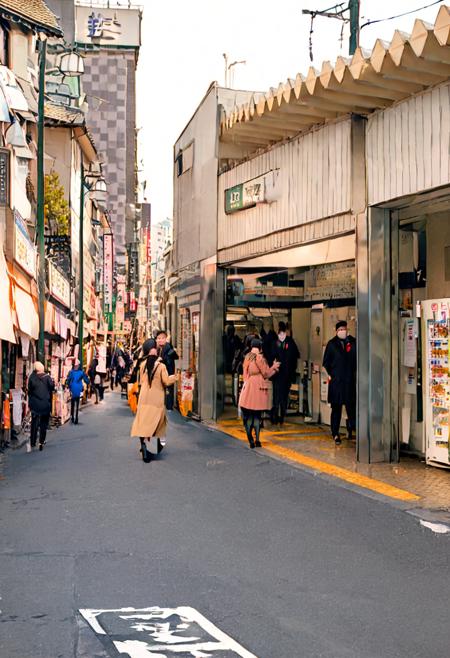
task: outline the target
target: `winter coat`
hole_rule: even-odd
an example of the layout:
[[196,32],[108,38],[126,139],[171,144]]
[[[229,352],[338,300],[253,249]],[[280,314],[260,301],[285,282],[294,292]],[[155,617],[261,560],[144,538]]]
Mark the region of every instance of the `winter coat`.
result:
[[300,354],[297,346],[293,338],[287,335],[284,341],[280,341],[278,336],[272,345],[272,354],[271,363],[275,360],[280,361],[280,367],[278,372],[273,378],[274,382],[276,380],[284,382],[287,384],[295,383],[296,377],[297,365]]
[[153,378],[150,387],[148,375],[146,368],[147,363],[146,359],[140,366],[139,374],[140,390],[136,415],[133,422],[131,430],[131,436],[146,437],[156,436],[161,438],[166,435],[167,421],[165,403],[165,389],[176,382],[176,376],[168,374],[166,366],[160,361],[156,362],[153,372]]
[[162,361],[166,367],[169,375],[173,375],[175,372],[175,361],[179,359],[179,357],[177,353],[173,347],[170,343],[166,343],[162,349],[161,355]]
[[352,336],[348,336],[343,342],[336,336],[328,342],[324,354],[323,365],[330,377],[328,389],[328,402],[333,405],[353,404],[356,399],[356,341]]
[[84,371],[80,369],[72,369],[69,373],[66,383],[70,390],[71,394],[73,398],[79,398],[83,390],[83,381],[89,386],[90,381]]
[[32,413],[42,416],[49,415],[51,411],[51,403],[52,393],[55,388],[54,382],[48,374],[32,372],[28,380],[28,403]]
[[253,410],[266,410],[270,408],[270,382],[266,381],[277,371],[274,367],[269,367],[266,360],[262,354],[257,354],[250,352],[245,358],[243,366],[243,373],[244,383],[239,400],[239,406],[244,409]]

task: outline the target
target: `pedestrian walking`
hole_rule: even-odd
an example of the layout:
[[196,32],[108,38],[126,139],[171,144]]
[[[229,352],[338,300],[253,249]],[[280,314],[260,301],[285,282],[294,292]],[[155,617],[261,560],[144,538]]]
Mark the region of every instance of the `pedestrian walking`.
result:
[[298,348],[293,338],[287,334],[287,327],[284,322],[280,322],[277,338],[273,343],[273,351],[272,358],[280,363],[279,370],[272,379],[273,387],[273,406],[271,412],[271,423],[283,425],[288,407],[289,395],[292,384],[295,383],[298,360],[300,356]]
[[44,365],[40,362],[35,362],[33,371],[28,380],[28,402],[31,414],[30,444],[33,449],[36,445],[37,437],[39,432],[39,450],[42,451],[46,440],[46,434],[50,418],[52,394],[55,388],[54,382],[49,375],[45,373]]
[[260,438],[260,433],[262,417],[262,411],[270,409],[269,388],[269,378],[277,372],[280,366],[279,361],[275,361],[270,367],[262,353],[262,341],[254,338],[251,342],[251,349],[244,359],[243,370],[243,374],[244,384],[239,399],[239,405],[242,411],[244,427],[246,432],[250,448],[261,447]]
[[[166,367],[168,374],[171,376],[175,374],[175,361],[180,358],[168,339],[167,331],[161,329],[156,332],[156,342],[160,357],[161,357],[162,361]],[[167,410],[172,410],[174,405],[174,383],[167,387],[166,397],[165,401]],[[174,378],[173,382],[175,382]]]
[[96,380],[98,360],[95,356],[91,362],[88,371],[88,375],[90,382],[90,388],[89,397],[91,397],[92,391],[95,395],[95,404],[98,404],[99,400],[99,391],[96,385]]
[[139,392],[137,411],[131,430],[131,436],[136,436],[140,438],[142,460],[147,463],[151,461],[151,454],[146,444],[146,439],[150,442],[152,437],[157,438],[157,453],[161,452],[164,446],[163,440],[166,434],[167,422],[165,403],[166,388],[175,382],[175,375],[169,375],[166,367],[158,353],[156,342],[152,339],[148,339],[143,346],[143,356],[138,370]]
[[78,419],[80,398],[83,391],[83,382],[88,386],[90,382],[88,377],[82,369],[79,361],[76,361],[67,378],[66,383],[71,393],[71,422],[78,425]]
[[356,428],[356,371],[357,367],[356,352],[356,339],[347,333],[347,322],[339,321],[336,325],[336,335],[327,344],[324,355],[323,365],[329,376],[328,401],[331,406],[331,433],[336,445],[341,445],[340,430],[342,408],[345,404],[347,416],[347,426],[348,438],[352,440],[352,433]]

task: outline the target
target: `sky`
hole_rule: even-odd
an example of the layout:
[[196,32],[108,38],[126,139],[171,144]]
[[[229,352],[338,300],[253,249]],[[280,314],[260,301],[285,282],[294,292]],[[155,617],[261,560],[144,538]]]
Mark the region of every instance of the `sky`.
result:
[[[334,0],[222,0],[139,0],[143,6],[142,43],[137,76],[137,88],[139,143],[143,172],[147,182],[146,195],[152,206],[152,221],[157,222],[172,216],[172,190],[173,146],[212,82],[224,83],[224,53],[228,54],[230,62],[244,59],[247,64],[234,67],[233,88],[265,92],[299,73],[306,74],[310,66],[309,45],[310,17],[302,14],[302,9],[328,10]],[[348,56],[348,26],[344,27],[344,39],[340,41],[342,24],[339,20],[317,17],[314,22],[313,44],[314,66],[320,70],[323,61],[335,61],[338,56]],[[441,3],[410,15],[368,26],[361,29],[360,46],[371,49],[378,37],[389,42],[395,29],[410,33],[417,17],[433,24]],[[430,4],[433,0],[361,0],[361,23],[400,14]]]

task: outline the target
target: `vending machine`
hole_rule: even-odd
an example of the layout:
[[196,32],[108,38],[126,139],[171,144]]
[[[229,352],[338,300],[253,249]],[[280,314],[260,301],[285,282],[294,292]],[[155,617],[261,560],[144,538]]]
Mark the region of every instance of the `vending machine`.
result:
[[449,357],[450,343],[450,299],[439,299],[422,301],[422,321],[426,361],[423,365],[425,377],[424,397],[426,432],[426,460],[428,464],[445,468],[450,468],[449,418],[450,410],[450,374],[449,369],[450,361]]

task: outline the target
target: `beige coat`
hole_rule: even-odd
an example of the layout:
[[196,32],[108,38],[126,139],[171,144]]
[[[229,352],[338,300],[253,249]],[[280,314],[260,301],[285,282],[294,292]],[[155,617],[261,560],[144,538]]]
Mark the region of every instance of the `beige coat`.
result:
[[140,390],[137,411],[131,430],[131,436],[146,437],[163,437],[166,433],[167,421],[165,403],[165,388],[175,383],[176,379],[175,375],[168,375],[167,370],[165,365],[159,361],[155,365],[151,388],[149,384],[148,375],[146,371],[146,361],[140,366],[139,379],[141,385]]

